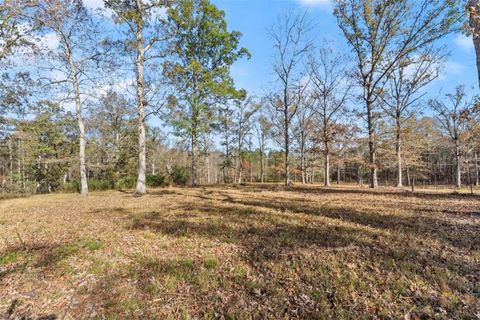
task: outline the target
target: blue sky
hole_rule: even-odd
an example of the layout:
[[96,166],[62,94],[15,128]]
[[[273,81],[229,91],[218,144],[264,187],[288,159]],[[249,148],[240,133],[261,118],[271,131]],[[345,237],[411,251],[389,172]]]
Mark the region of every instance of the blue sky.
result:
[[[218,7],[226,12],[227,21],[230,29],[239,31],[243,34],[241,45],[247,48],[252,55],[251,59],[237,62],[232,69],[232,74],[238,87],[246,89],[253,95],[260,96],[272,87],[273,76],[271,70],[272,43],[267,34],[267,30],[275,21],[278,16],[286,10],[294,9],[307,11],[316,26],[315,36],[317,46],[322,44],[324,40],[331,41],[340,51],[349,53],[349,49],[346,45],[332,13],[333,10],[331,0],[212,0]],[[436,96],[450,92],[458,85],[465,85],[472,96],[479,93],[476,74],[475,55],[472,40],[461,34],[453,34],[442,40],[441,44],[446,46],[450,55],[438,79],[425,88],[429,96]],[[84,0],[85,4],[92,8],[103,7],[103,0]]]
[[[248,48],[252,55],[251,59],[238,62],[232,67],[232,74],[238,86],[246,89],[253,94],[260,95],[271,87],[272,79],[271,66],[272,44],[265,30],[274,23],[278,15],[284,11],[294,8],[300,10],[307,10],[316,27],[315,37],[317,45],[321,45],[324,39],[332,41],[337,48],[345,52],[349,51],[333,16],[331,3],[327,0],[213,0],[215,4],[226,12],[227,21],[230,29],[240,31],[243,35],[241,45]],[[460,84],[466,85],[471,95],[476,94],[477,87],[475,57],[472,40],[460,34],[453,34],[442,41],[450,53],[449,57],[439,78],[427,87],[428,95],[433,96],[452,91],[454,87]]]

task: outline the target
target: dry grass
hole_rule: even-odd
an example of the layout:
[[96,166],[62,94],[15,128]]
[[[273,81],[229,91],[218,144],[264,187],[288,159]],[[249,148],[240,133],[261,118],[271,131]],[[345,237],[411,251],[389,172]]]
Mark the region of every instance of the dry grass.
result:
[[480,197],[424,193],[414,194],[389,190],[374,191],[348,187],[339,188],[297,187],[287,190],[275,185],[258,186],[159,189],[142,198],[119,192],[92,193],[87,199],[66,193],[0,201],[0,234],[4,237],[0,243],[0,317],[35,319],[75,319],[86,318],[111,319],[189,319],[193,318],[248,319],[281,319],[285,318],[326,319],[392,318],[397,319],[474,319],[480,316]]

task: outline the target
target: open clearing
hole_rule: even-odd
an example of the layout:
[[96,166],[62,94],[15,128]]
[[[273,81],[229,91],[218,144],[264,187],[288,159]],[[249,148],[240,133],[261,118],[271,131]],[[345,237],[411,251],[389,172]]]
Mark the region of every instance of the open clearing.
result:
[[149,195],[140,198],[121,192],[91,193],[87,201],[79,195],[67,194],[40,195],[27,198],[4,200],[0,203],[0,317],[55,319],[105,318],[112,319],[193,319],[198,318],[245,319],[324,318],[347,319],[371,318],[418,319],[478,319],[480,315],[480,198],[476,196],[398,192],[391,190],[369,190],[350,187],[328,188],[298,186],[287,190],[275,185],[249,185],[240,187],[226,186],[195,188],[172,188],[152,190]]

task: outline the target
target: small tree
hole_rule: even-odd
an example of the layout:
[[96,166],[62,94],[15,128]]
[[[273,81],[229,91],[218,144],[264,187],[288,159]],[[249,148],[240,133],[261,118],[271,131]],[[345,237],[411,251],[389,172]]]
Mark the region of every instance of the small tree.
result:
[[311,24],[307,17],[306,13],[291,12],[279,17],[275,25],[270,28],[269,34],[273,42],[274,51],[273,66],[273,70],[279,85],[279,93],[274,96],[271,102],[273,107],[281,117],[284,154],[284,182],[286,186],[290,185],[290,170],[289,166],[291,122],[297,111],[297,107],[294,103],[293,97],[293,92],[298,84],[302,77],[301,68],[305,58],[313,45],[309,35],[312,29]]
[[235,105],[233,116],[234,121],[233,122],[234,131],[236,134],[234,140],[236,144],[236,150],[238,162],[238,170],[237,183],[240,184],[242,183],[244,167],[244,159],[243,155],[246,143],[246,137],[250,134],[253,127],[253,118],[255,114],[260,108],[260,104],[256,103],[252,98],[248,98],[243,101],[235,101],[234,105]]
[[338,135],[342,132],[340,123],[348,111],[346,105],[350,96],[351,89],[352,85],[349,77],[347,60],[343,56],[336,54],[329,48],[322,48],[319,52],[318,56],[311,56],[308,65],[309,76],[311,80],[313,93],[315,99],[314,110],[319,119],[320,125],[318,131],[318,137],[322,146],[321,148],[324,158],[324,182],[325,186],[330,186],[330,159],[332,151],[332,145],[337,139]]
[[257,118],[255,122],[255,131],[257,139],[259,149],[260,157],[260,180],[262,183],[265,182],[265,174],[266,176],[265,163],[266,151],[268,140],[270,139],[272,132],[272,124],[264,114],[260,114]]

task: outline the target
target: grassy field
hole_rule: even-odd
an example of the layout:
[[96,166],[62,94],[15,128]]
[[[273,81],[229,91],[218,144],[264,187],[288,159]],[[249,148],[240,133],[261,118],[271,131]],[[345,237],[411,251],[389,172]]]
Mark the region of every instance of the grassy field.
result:
[[149,195],[140,198],[121,192],[92,193],[88,198],[70,194],[55,194],[0,201],[0,318],[57,319],[253,319],[478,319],[480,315],[480,196],[400,192],[388,189],[375,191],[350,187],[325,188],[296,186],[286,190],[276,185],[248,185],[239,187],[172,188],[152,190]]

